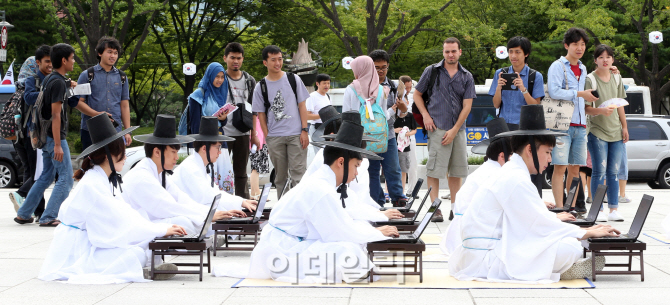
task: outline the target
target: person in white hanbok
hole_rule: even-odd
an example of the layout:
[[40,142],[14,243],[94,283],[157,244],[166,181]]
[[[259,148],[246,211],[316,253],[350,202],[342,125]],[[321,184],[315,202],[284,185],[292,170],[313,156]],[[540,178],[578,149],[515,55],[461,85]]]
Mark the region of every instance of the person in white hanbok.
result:
[[[78,159],[85,158],[82,164],[82,168],[75,173],[75,177],[79,182],[62,205],[58,216],[62,223],[55,228],[54,237],[39,274],[38,278],[47,281],[57,280],[75,284],[104,284],[147,281],[143,269],[150,260],[149,242],[157,237],[186,233],[182,227],[166,223],[152,223],[144,218],[127,204],[115,190],[121,189],[121,180],[114,168],[122,168],[125,162],[125,146],[122,137],[138,127],[132,127],[117,133],[106,114],[101,114],[87,121],[93,144],[79,155]],[[176,265],[164,264],[158,267],[159,270],[177,270]],[[167,279],[175,275],[162,274],[156,279]]]
[[[153,134],[135,136],[134,139],[140,142],[144,142],[145,153],[147,157],[136,164],[125,176],[126,188],[122,193],[124,200],[146,218],[153,222],[170,223],[178,224],[185,228],[187,233],[192,234],[197,232],[201,229],[209,211],[209,206],[203,205],[195,201],[177,187],[167,176],[174,168],[179,157],[178,152],[181,144],[193,142],[193,139],[187,136],[176,136],[175,116],[157,115],[155,129]],[[227,213],[223,211],[217,211],[214,216],[214,220],[219,220],[227,217]],[[209,202],[214,199],[213,193]]]
[[195,152],[188,157],[174,170],[174,174],[167,179],[173,181],[177,187],[195,201],[201,204],[208,206],[212,203],[212,198],[218,194],[222,196],[217,207],[218,211],[227,211],[227,217],[237,216],[242,217],[246,216],[240,209],[246,208],[253,212],[256,208],[257,202],[253,200],[247,200],[239,196],[232,195],[216,187],[213,168],[221,152],[222,142],[227,141],[234,141],[234,139],[224,135],[220,135],[218,129],[218,121],[216,117],[206,117],[201,117],[199,134],[188,135],[196,141],[193,144]]
[[367,243],[386,239],[390,236],[397,236],[397,228],[389,226],[374,228],[368,223],[353,220],[344,208],[345,204],[344,198],[348,197],[347,183],[351,182],[355,177],[363,155],[369,158],[379,158],[378,156],[360,148],[363,134],[363,127],[352,122],[344,121],[335,141],[325,142],[324,154],[326,162],[308,179],[303,179],[298,186],[283,196],[273,209],[268,224],[264,229],[259,243],[252,252],[250,266],[246,278],[273,279],[280,281],[298,283],[331,283],[352,282],[367,278],[369,270],[375,266],[368,259],[366,248]]
[[[388,209],[380,212],[380,207],[369,195],[369,175],[357,175],[355,179],[348,184],[348,192],[349,196],[345,199],[346,203],[346,210],[354,219],[359,220],[375,222],[380,221],[387,221],[390,219],[399,219],[403,217],[402,213],[395,209]],[[340,114],[334,107],[329,105],[323,108],[319,111],[319,115],[322,119],[324,123],[312,134],[312,141],[333,140],[343,120],[351,121],[360,124],[361,120],[360,115],[357,111],[351,111]],[[307,177],[315,173],[324,163],[323,150],[319,150],[312,161],[303,177]],[[369,165],[368,159],[364,157],[358,170],[359,172],[366,173]],[[363,146],[368,141],[379,141],[375,139],[364,135],[363,138]]]
[[[520,130],[500,134],[496,137],[512,136],[512,150],[514,154],[506,164],[477,191],[461,221],[461,246],[456,248],[449,260],[449,273],[459,280],[508,281],[517,281],[539,283],[555,282],[561,279],[571,279],[590,276],[591,270],[591,259],[580,259],[583,249],[579,241],[592,237],[607,236],[616,236],[618,231],[609,226],[596,226],[584,229],[563,222],[553,213],[548,211],[535,186],[531,180],[529,175],[542,173],[551,161],[551,152],[556,142],[555,136],[561,133],[546,130],[542,105],[528,105],[521,108]],[[597,269],[604,267],[604,256],[597,259]]]

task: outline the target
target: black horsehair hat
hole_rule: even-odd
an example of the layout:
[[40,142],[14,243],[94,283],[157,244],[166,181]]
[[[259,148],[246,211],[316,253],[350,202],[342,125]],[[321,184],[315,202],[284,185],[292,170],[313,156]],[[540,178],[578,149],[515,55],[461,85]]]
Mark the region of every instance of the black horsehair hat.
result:
[[[471,152],[475,154],[486,155],[486,152],[493,138],[497,135],[504,132],[508,132],[509,128],[504,118],[497,118],[490,121],[486,124],[488,135],[488,139],[483,140],[471,148]],[[499,137],[494,140],[500,139]]]
[[328,125],[341,118],[341,114],[331,105],[327,105],[319,110],[318,114],[322,122],[321,126],[312,133],[311,137],[313,141],[322,141],[324,140],[323,136],[325,129]]
[[87,120],[87,124],[91,139],[93,143],[78,156],[75,160],[79,160],[89,155],[99,149],[104,147],[114,141],[120,138],[138,128],[140,126],[134,126],[119,132],[117,132],[110,120],[108,115],[104,114],[99,114]]
[[332,141],[310,142],[316,146],[323,147],[328,146],[335,147],[359,153],[363,156],[371,160],[383,160],[383,158],[374,153],[360,147],[363,139],[364,128],[363,126],[354,122],[344,120],[333,142]]
[[525,105],[521,107],[520,114],[520,119],[519,130],[504,132],[496,135],[493,140],[500,137],[507,137],[524,135],[533,136],[537,135],[538,136],[546,135],[551,136],[567,136],[567,134],[565,133],[548,130],[547,131],[543,105],[537,104],[533,105]]
[[175,117],[171,115],[159,114],[156,118],[154,131],[153,134],[141,135],[134,136],[134,139],[140,142],[157,145],[176,145],[190,143],[194,141],[193,137],[178,135],[176,133],[176,122]]
[[[361,120],[360,113],[357,111],[346,111],[348,112],[343,112],[341,115],[342,121],[348,121],[353,122],[359,125],[361,125]],[[379,142],[379,140],[369,136],[366,136],[364,133],[362,140],[364,140],[367,142]],[[321,136],[322,138],[327,140],[334,139],[336,138],[337,134],[331,134],[327,135],[323,135]],[[325,129],[325,122],[319,129],[322,127]]]
[[192,138],[196,141],[205,142],[220,142],[235,141],[234,138],[219,134],[218,128],[219,130],[219,122],[217,118],[213,116],[202,116],[200,122],[199,134],[189,134],[188,136]]

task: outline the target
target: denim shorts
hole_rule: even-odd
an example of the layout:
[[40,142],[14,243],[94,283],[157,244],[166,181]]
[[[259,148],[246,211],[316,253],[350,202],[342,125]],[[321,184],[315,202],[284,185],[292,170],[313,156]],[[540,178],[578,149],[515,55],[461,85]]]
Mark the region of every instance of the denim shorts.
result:
[[570,126],[567,131],[553,130],[555,131],[569,134],[566,136],[557,137],[562,143],[555,146],[552,152],[552,164],[557,165],[576,165],[585,166],[587,158],[587,139],[586,128],[582,127]]

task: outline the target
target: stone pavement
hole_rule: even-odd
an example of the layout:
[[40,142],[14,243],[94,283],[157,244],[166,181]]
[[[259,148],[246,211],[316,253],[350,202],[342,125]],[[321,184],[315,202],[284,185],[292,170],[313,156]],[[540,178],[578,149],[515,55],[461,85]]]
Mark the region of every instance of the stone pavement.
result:
[[[643,235],[640,239],[647,242],[648,249],[645,253],[645,282],[641,282],[639,276],[627,275],[599,275],[595,289],[482,289],[457,290],[427,289],[319,288],[230,288],[238,279],[213,277],[207,273],[199,283],[197,275],[179,275],[168,281],[111,285],[71,285],[54,282],[46,282],[36,279],[51,241],[53,228],[42,228],[35,224],[19,225],[12,220],[16,215],[8,198],[11,189],[0,189],[0,283],[0,304],[158,304],[163,302],[174,304],[314,304],[430,304],[627,304],[664,304],[670,297],[670,247]],[[612,224],[626,233],[643,193],[655,196],[655,201],[643,232],[662,232],[661,222],[670,210],[670,190],[650,190],[647,186],[631,185],[627,194],[634,202],[620,205],[620,210],[627,221]],[[224,252],[213,258],[213,265],[249,262],[249,252]],[[449,222],[438,224],[432,223],[425,233],[436,234],[444,232]],[[446,263],[425,263],[425,267],[447,269]],[[273,190],[269,205],[277,202]],[[545,198],[551,198],[550,192],[545,190]],[[634,265],[639,263],[635,257]],[[441,196],[448,191],[443,190]]]

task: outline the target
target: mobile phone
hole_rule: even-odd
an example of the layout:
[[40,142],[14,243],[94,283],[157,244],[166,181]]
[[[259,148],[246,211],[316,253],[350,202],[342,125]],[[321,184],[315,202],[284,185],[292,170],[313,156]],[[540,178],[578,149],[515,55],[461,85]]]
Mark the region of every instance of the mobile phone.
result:
[[119,126],[119,123],[113,119],[113,118],[109,113],[108,115],[109,119],[111,120],[114,128],[115,128]]
[[598,94],[597,90],[593,90],[592,92],[591,90],[591,93],[594,97],[599,98],[599,92]]
[[506,80],[506,84],[502,87],[502,90],[507,90],[518,91],[519,89],[515,86],[513,85],[513,81],[519,76],[515,73],[502,73],[502,78]]

